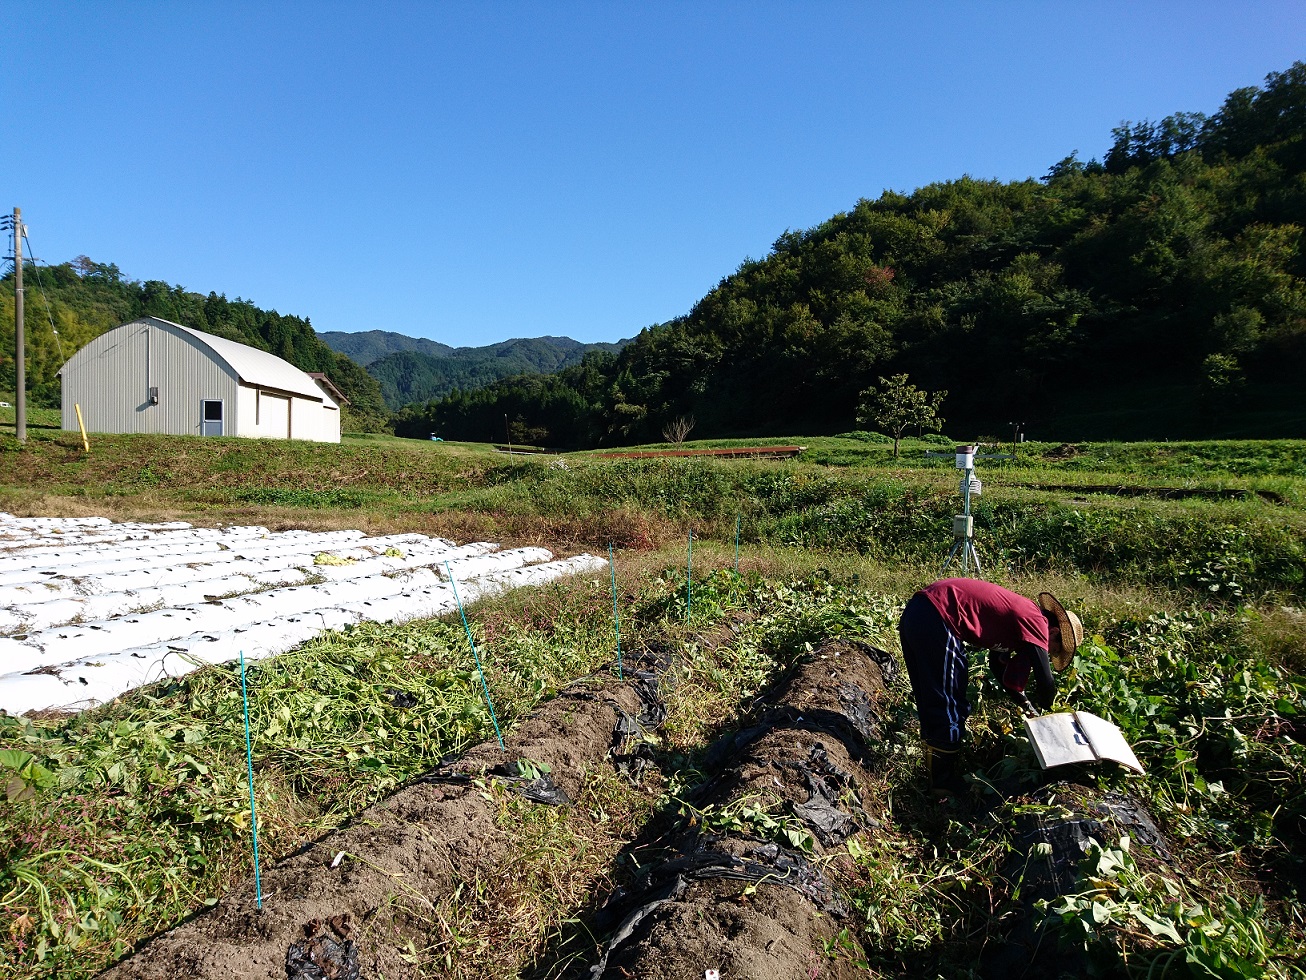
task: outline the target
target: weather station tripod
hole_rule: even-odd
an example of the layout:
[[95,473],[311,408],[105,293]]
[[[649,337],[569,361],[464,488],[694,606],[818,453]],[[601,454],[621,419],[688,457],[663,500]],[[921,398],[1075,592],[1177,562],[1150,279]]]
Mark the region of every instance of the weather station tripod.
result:
[[982,577],[983,573],[980,557],[974,541],[974,523],[971,507],[972,496],[979,496],[982,490],[982,483],[975,474],[975,459],[1008,459],[1012,457],[1004,454],[977,454],[975,445],[957,446],[954,454],[927,452],[926,456],[939,457],[955,455],[957,469],[962,470],[961,489],[963,500],[963,512],[953,517],[953,545],[942,567],[946,571],[959,555],[962,576],[969,576],[971,563],[973,562],[976,576]]

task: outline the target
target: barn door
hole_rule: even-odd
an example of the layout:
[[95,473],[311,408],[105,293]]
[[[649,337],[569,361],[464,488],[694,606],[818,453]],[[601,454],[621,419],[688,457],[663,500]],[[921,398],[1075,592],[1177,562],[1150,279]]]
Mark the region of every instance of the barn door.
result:
[[224,436],[224,417],[222,400],[202,400],[202,409],[201,436]]

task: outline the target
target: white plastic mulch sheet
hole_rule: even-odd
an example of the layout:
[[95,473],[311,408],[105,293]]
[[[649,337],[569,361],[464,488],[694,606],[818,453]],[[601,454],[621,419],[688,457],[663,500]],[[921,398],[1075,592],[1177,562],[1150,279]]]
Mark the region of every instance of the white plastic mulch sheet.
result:
[[457,610],[454,588],[464,604],[493,593],[605,567],[605,560],[587,554],[560,561],[544,548],[501,550],[493,543],[461,545],[416,533],[371,537],[360,531],[272,532],[262,527],[196,528],[184,523],[114,523],[104,518],[18,518],[0,512],[0,709],[14,714],[43,709],[82,710],[164,677],[179,677],[207,663],[260,659],[290,650],[319,633],[362,621],[395,622],[438,616]]

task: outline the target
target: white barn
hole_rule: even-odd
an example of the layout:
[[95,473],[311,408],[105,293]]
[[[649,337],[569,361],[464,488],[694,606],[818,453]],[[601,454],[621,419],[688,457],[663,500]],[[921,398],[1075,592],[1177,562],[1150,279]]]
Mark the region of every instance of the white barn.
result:
[[67,360],[59,372],[62,380],[62,428],[79,429],[75,406],[80,406],[88,432],[135,433],[290,438],[324,442],[340,442],[340,405],[346,400],[324,375],[311,375],[268,352],[148,315],[112,329],[97,337]]

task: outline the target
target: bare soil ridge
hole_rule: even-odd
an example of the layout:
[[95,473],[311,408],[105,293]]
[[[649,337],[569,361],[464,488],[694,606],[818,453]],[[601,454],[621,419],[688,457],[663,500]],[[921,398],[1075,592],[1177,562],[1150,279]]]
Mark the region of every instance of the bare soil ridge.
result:
[[[580,794],[587,768],[602,764],[615,740],[620,744],[619,723],[640,715],[643,704],[637,684],[613,682],[576,684],[536,710],[506,741],[506,752],[494,741],[480,745],[430,779],[419,779],[381,803],[360,812],[350,824],[272,866],[262,874],[263,908],[256,911],[252,877],[237,884],[210,910],[155,938],[131,957],[102,974],[106,980],[163,980],[181,976],[230,980],[285,980],[289,958],[304,960],[306,946],[321,952],[348,948],[363,976],[414,978],[423,975],[405,950],[420,930],[406,909],[428,909],[463,883],[494,872],[505,860],[512,838],[497,822],[494,790],[548,786],[574,799]],[[325,976],[352,975],[332,972],[332,965],[315,963]]]
[[831,958],[826,951],[837,948],[846,909],[828,869],[845,851],[842,845],[852,833],[877,827],[886,815],[873,761],[880,735],[879,711],[895,672],[891,656],[864,644],[829,641],[779,683],[765,699],[758,722],[721,742],[713,755],[727,764],[694,795],[693,803],[705,813],[747,813],[743,806],[761,807],[777,822],[740,820],[723,827],[696,819],[665,842],[668,860],[652,868],[642,884],[611,903],[627,910],[589,975],[603,980],[634,976],[654,980],[696,976],[711,968],[728,977],[833,978],[860,976],[856,954]]

